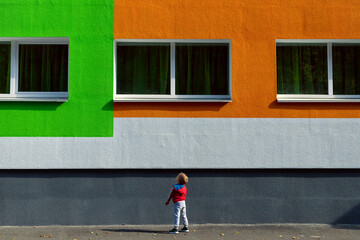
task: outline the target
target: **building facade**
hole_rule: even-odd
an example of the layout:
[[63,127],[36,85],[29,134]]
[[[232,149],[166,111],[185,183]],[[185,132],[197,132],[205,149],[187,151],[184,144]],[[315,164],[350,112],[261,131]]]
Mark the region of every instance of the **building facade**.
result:
[[82,1],[19,1],[1,1],[0,58],[0,112],[0,203],[1,225],[56,225],[131,224],[172,224],[172,210],[164,204],[177,173],[184,170],[189,177],[187,205],[190,223],[308,223],[360,224],[359,210],[360,164],[359,78],[357,58],[360,54],[360,10],[357,1],[255,1],[210,0],[192,1],[125,0],[105,1],[98,0]]

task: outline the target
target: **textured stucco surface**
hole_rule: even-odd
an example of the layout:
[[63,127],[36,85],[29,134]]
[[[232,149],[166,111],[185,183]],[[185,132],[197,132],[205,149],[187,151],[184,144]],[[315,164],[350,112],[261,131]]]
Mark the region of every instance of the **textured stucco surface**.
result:
[[64,136],[112,136],[113,110],[112,99],[113,71],[112,67],[113,55],[113,13],[114,5],[113,1],[93,0],[84,1],[62,0],[1,0],[0,5],[0,37],[39,37],[43,38],[52,37],[69,37],[69,101],[64,103],[40,102],[0,102],[0,136],[29,136],[33,137],[40,136]]
[[114,136],[89,138],[85,137],[6,137],[0,138],[0,169],[71,169],[75,168],[98,169],[157,168],[161,169],[172,168],[297,168],[359,168],[360,145],[360,119],[267,119],[185,118],[114,118]]
[[[172,185],[179,170],[115,170],[48,171],[0,171],[0,225],[87,225],[110,224],[173,224],[173,215],[172,204],[166,208],[165,203]],[[189,177],[187,204],[187,212],[190,224],[201,223],[319,223],[342,224],[360,224],[360,195],[358,190],[360,186],[360,171],[321,171],[317,170],[299,171],[284,170],[280,171],[268,170],[261,171],[227,170],[189,170],[183,169]]]
[[[295,103],[281,104],[276,101],[277,88],[276,69],[276,39],[359,39],[360,33],[360,6],[358,0],[322,0],[318,1],[306,0],[196,0],[168,0],[164,1],[152,0],[114,0],[115,4],[114,19],[114,37],[118,39],[232,39],[232,93],[233,101],[227,104],[169,103],[114,103],[114,117],[178,117],[253,118],[359,118],[360,104],[336,103]],[[137,21],[128,21],[135,18]]]

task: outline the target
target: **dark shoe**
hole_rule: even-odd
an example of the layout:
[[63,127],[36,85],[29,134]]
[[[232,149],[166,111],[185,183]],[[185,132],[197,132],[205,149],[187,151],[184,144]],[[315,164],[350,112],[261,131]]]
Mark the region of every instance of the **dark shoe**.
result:
[[168,232],[171,234],[178,234],[179,233],[178,229],[174,228]]
[[189,232],[189,229],[186,227],[184,227],[179,231],[184,232]]

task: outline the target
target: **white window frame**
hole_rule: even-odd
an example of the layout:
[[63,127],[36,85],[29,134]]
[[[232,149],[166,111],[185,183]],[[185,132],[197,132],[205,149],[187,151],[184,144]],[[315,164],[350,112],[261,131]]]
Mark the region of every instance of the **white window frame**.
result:
[[[62,102],[66,102],[69,96],[68,93],[68,88],[66,92],[33,92],[18,91],[18,82],[19,60],[19,45],[24,44],[34,44],[32,45],[41,44],[60,44],[69,45],[69,38],[0,38],[0,43],[5,42],[11,44],[11,63],[10,76],[10,93],[6,94],[0,94],[0,101],[39,101]],[[69,49],[68,51],[68,57],[69,55]],[[68,71],[69,69],[69,63],[68,65]],[[66,77],[69,79],[69,76]],[[68,86],[69,88],[69,81]]]
[[334,95],[333,90],[333,72],[332,49],[332,45],[335,43],[353,44],[352,43],[360,44],[360,40],[354,39],[305,39],[277,39],[276,42],[276,47],[279,44],[292,44],[311,43],[316,44],[321,43],[325,43],[327,46],[328,83],[328,94],[277,94],[277,101],[280,102],[360,102],[360,95]]
[[[165,39],[114,39],[114,82],[113,101],[116,102],[185,102],[232,102],[232,60],[231,62],[232,41],[229,39],[222,40],[218,39],[211,40],[211,39],[202,40],[200,39]],[[224,43],[228,44],[229,52],[229,66],[228,95],[176,95],[175,90],[176,81],[175,78],[175,58],[175,43]],[[116,94],[117,84],[116,68],[117,56],[117,43],[170,43],[170,94]]]

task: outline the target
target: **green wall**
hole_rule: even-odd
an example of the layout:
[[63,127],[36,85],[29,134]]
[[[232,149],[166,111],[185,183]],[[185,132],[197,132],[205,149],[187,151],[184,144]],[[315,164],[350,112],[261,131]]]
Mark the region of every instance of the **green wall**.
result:
[[113,106],[112,102],[113,76],[113,24],[114,4],[112,0],[10,0],[0,0],[0,37],[69,37],[69,101],[64,103],[40,102],[0,102],[0,136],[113,136]]

